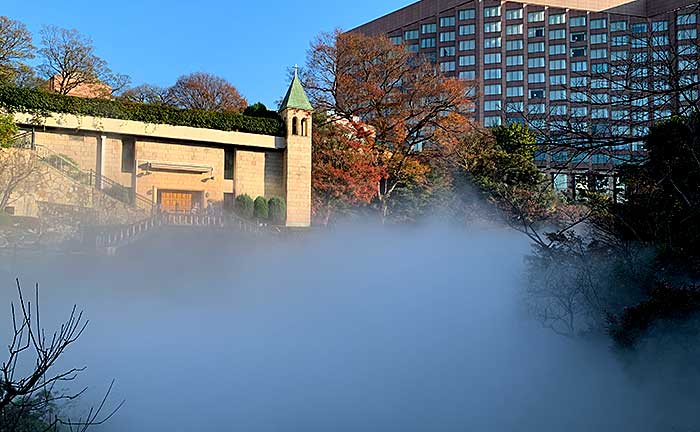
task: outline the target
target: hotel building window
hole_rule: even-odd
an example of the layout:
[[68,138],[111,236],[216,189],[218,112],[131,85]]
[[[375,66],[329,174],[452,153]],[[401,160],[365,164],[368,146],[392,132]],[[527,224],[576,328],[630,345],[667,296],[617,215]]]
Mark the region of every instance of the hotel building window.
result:
[[544,37],[545,32],[544,27],[535,27],[533,28],[529,28],[528,31],[528,37],[531,38],[540,37]]
[[489,48],[501,48],[501,37],[497,37],[493,38],[485,38],[484,41],[484,48],[488,49]]
[[571,65],[571,71],[574,72],[584,72],[588,70],[587,63],[586,61],[579,61],[577,62],[572,62]]
[[449,57],[454,56],[456,51],[454,46],[451,46],[447,47],[442,47],[440,50],[440,57]]
[[627,30],[627,21],[612,21],[610,27],[610,31],[612,32],[625,31]]
[[459,20],[467,20],[474,19],[475,17],[475,9],[467,9],[463,10],[459,10],[458,15]]
[[567,76],[565,75],[550,75],[549,78],[550,81],[550,85],[554,86],[561,85],[566,85],[567,83]]
[[493,85],[488,85],[484,87],[484,94],[487,95],[501,95],[502,93],[502,88],[500,84],[495,84]]
[[556,30],[550,30],[549,33],[549,40],[554,40],[565,39],[566,37],[566,30],[564,29],[558,29]]
[[566,53],[566,45],[564,44],[557,44],[555,45],[550,45],[549,48],[549,54],[552,55],[561,55]]
[[543,11],[538,11],[534,12],[529,12],[528,15],[528,22],[543,22],[545,18],[545,12]]
[[528,46],[528,53],[537,53],[544,52],[545,50],[545,46],[544,42],[537,42],[535,43],[529,43]]
[[572,117],[587,117],[588,113],[588,108],[586,107],[582,107],[578,106],[580,107],[572,107],[571,109],[571,113]]
[[587,33],[585,32],[572,32],[571,34],[570,41],[574,43],[579,42],[583,42],[587,40]]
[[484,57],[484,64],[488,64],[501,63],[501,53],[491,53],[489,54],[485,54]]
[[522,71],[511,71],[506,73],[506,82],[523,81],[524,79],[524,72]]
[[558,100],[566,100],[567,94],[566,90],[553,90],[549,92],[550,101],[551,100],[555,101]]
[[509,51],[522,50],[524,46],[524,43],[522,39],[517,39],[519,40],[511,40],[507,41],[506,46],[506,50]]
[[579,17],[574,17],[570,18],[570,27],[581,27],[586,26],[587,22],[587,17],[585,16],[577,16]]
[[524,87],[522,86],[514,86],[512,87],[507,87],[506,97],[520,97],[524,96]]
[[475,33],[475,25],[473,24],[470,24],[466,25],[460,25],[459,28],[459,33],[461,36],[470,35],[474,35]]
[[400,36],[395,36],[390,38],[390,42],[395,45],[401,45],[403,38]]
[[599,34],[595,34],[591,35],[590,42],[592,44],[606,44],[608,40],[607,37],[607,33],[601,33]]
[[488,80],[491,79],[501,79],[502,75],[502,73],[501,69],[485,69],[484,72],[484,79]]
[[552,25],[565,24],[566,22],[566,14],[562,13],[560,14],[553,14],[549,16],[549,24]]
[[519,66],[524,64],[524,56],[522,55],[516,55],[514,56],[507,56],[506,59],[506,65],[509,66]]
[[415,40],[419,38],[419,34],[418,30],[409,30],[404,33],[404,39],[407,40]]
[[571,57],[574,58],[581,57],[585,57],[586,55],[586,48],[582,47],[580,48],[572,48],[571,51]]
[[487,127],[491,127],[500,126],[502,123],[502,118],[499,116],[488,116],[484,118],[484,125]]
[[455,19],[454,15],[449,17],[441,17],[440,20],[440,27],[453,27],[455,24]]
[[543,57],[536,57],[534,58],[529,58],[528,61],[528,67],[531,68],[541,68],[545,67],[545,58]]
[[508,25],[506,28],[506,35],[522,35],[523,33],[523,24],[515,24],[513,25]]
[[441,32],[440,35],[440,42],[454,42],[456,38],[456,35],[454,31],[450,32]]
[[655,32],[663,32],[668,31],[668,21],[654,21],[652,24],[652,31]]
[[459,59],[459,65],[460,67],[469,66],[475,65],[475,56],[473,55],[468,55],[466,56],[460,56]]
[[603,29],[607,28],[607,20],[605,19],[594,19],[590,21],[590,27],[592,30],[597,29]]
[[434,24],[423,24],[421,27],[421,33],[424,34],[436,33],[436,24],[432,23]]
[[677,25],[689,25],[696,24],[697,22],[697,15],[695,14],[682,14],[677,16],[677,20],[676,21]]
[[521,20],[523,17],[523,9],[521,8],[519,9],[511,9],[506,11],[506,19],[509,20]]
[[456,70],[456,65],[454,61],[449,61],[451,62],[441,62],[440,65],[440,70],[443,72],[452,72]]
[[565,70],[567,65],[566,64],[566,60],[561,59],[563,60],[551,60],[549,66],[549,70],[552,71],[561,70]]
[[433,48],[436,46],[436,42],[435,38],[424,38],[420,40],[421,46],[421,48],[425,49],[429,48]]
[[467,51],[474,50],[475,48],[475,40],[466,40],[464,41],[460,41],[459,44],[459,50],[462,51]]
[[484,25],[484,32],[486,33],[501,32],[501,24],[500,20],[495,22],[485,22]]
[[528,76],[528,83],[532,84],[537,83],[544,83],[545,81],[545,74],[543,73],[529,73]]
[[460,80],[473,81],[476,79],[476,72],[474,71],[460,71],[458,75],[458,76]]
[[592,49],[590,53],[590,58],[593,59],[605,59],[608,57],[607,54],[607,49]]
[[500,17],[501,13],[501,8],[502,7],[499,6],[495,7],[488,7],[484,8],[483,13],[484,11],[484,17]]
[[484,102],[484,111],[500,111],[502,108],[502,101],[500,100],[490,100]]

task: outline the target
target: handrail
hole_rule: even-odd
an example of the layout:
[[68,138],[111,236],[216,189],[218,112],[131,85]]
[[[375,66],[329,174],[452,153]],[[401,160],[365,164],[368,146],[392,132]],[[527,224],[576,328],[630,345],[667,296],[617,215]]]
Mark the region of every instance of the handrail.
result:
[[241,233],[260,234],[266,232],[281,234],[281,228],[262,225],[242,218],[234,214],[217,213],[211,214],[158,212],[146,219],[132,224],[115,226],[93,232],[94,238],[90,239],[89,243],[94,240],[94,244],[97,249],[113,253],[120,247],[130,244],[138,240],[148,233],[157,228],[166,227],[198,227],[224,229],[234,229]]
[[35,150],[40,159],[57,169],[66,175],[82,184],[94,187],[107,195],[124,203],[135,207],[145,211],[148,213],[152,213],[154,206],[152,200],[146,197],[141,195],[106,176],[98,174],[92,170],[85,170],[62,155],[42,145],[36,145]]

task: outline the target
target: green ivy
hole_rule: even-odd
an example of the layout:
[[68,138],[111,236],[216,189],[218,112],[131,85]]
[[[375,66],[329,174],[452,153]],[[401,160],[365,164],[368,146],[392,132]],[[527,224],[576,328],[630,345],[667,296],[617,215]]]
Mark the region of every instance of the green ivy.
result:
[[256,117],[239,114],[214,112],[198,110],[186,110],[162,105],[134,103],[114,100],[83,98],[62,95],[45,91],[7,86],[0,86],[0,107],[9,112],[22,112],[41,115],[48,115],[52,112],[136,121],[154,124],[160,124],[252,133],[279,136],[284,136],[281,118]]

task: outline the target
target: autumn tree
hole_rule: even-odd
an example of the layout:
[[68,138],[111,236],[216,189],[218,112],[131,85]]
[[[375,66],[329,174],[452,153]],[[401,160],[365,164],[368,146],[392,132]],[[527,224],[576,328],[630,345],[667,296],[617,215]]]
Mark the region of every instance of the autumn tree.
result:
[[206,73],[200,72],[192,74],[180,77],[175,84],[169,91],[169,95],[172,100],[172,103],[182,108],[222,112],[226,112],[241,113],[247,106],[247,100],[241,96],[236,87],[221,77]]
[[41,46],[39,53],[43,61],[39,68],[45,79],[55,79],[54,90],[62,94],[68,94],[81,86],[92,85],[96,87],[107,86],[102,88],[103,96],[120,93],[128,85],[129,79],[126,75],[116,74],[108,67],[107,62],[95,54],[95,50],[91,39],[81,34],[75,29],[71,30],[50,26],[44,26],[41,31]]
[[333,34],[323,34],[316,39],[308,52],[306,68],[302,74],[308,91],[316,108],[350,122],[359,122],[373,128],[371,146],[377,153],[377,160],[385,175],[377,184],[377,200],[382,221],[390,215],[391,202],[398,190],[410,184],[427,185],[430,169],[420,158],[421,149],[437,144],[434,139],[436,131],[451,128],[454,123],[446,120],[448,113],[466,113],[470,102],[467,97],[468,83],[444,76],[429,60],[409,52],[402,46],[392,44],[386,36],[368,36],[356,33],[342,33],[338,31]]
[[356,122],[329,119],[322,115],[317,115],[314,120],[312,167],[312,191],[314,216],[322,225],[327,225],[337,213],[346,213],[355,207],[369,204],[377,195],[377,186],[384,176],[384,172],[378,157],[378,153],[372,146],[371,131]]
[[25,72],[28,68],[23,61],[33,58],[33,54],[34,48],[32,44],[32,37],[24,24],[18,21],[12,20],[4,16],[0,16],[0,82],[12,80],[18,75]]

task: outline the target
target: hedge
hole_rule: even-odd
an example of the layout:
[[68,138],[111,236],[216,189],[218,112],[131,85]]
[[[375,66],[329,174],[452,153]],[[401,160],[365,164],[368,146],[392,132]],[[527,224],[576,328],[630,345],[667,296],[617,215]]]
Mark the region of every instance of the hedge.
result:
[[9,112],[25,112],[33,114],[47,115],[51,112],[138,121],[153,124],[163,124],[229,131],[234,131],[279,136],[285,136],[281,118],[256,117],[240,114],[181,109],[157,104],[143,104],[113,100],[82,98],[62,95],[45,91],[7,86],[0,86],[0,107]]
[[252,219],[254,215],[254,201],[249,195],[245,194],[236,197],[236,211],[240,216],[248,219]]
[[267,220],[269,215],[268,202],[264,197],[260,196],[255,199],[254,204],[254,214],[256,218],[263,220]]
[[270,221],[274,224],[280,225],[284,225],[286,221],[286,207],[285,202],[280,198],[274,197],[269,200],[268,204],[269,210],[269,217]]

